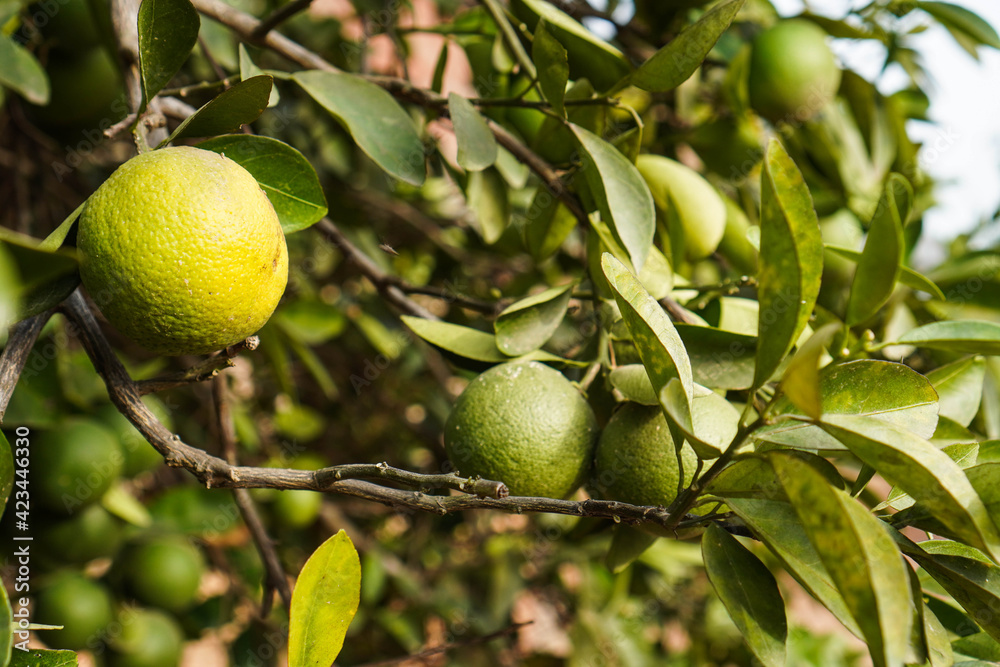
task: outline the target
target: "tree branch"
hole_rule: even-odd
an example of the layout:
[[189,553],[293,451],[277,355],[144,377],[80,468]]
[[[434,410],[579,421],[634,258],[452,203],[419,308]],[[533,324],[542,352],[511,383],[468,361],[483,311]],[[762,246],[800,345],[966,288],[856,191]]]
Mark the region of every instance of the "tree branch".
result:
[[21,321],[10,327],[7,343],[0,357],[0,424],[2,422],[14,389],[42,329],[54,311],[50,310]]
[[229,347],[222,353],[207,359],[185,370],[151,379],[134,382],[139,392],[143,395],[162,391],[190,384],[199,383],[217,377],[221,370],[235,365],[234,358],[242,351],[246,350],[253,351],[259,344],[259,337],[251,336],[241,342]]

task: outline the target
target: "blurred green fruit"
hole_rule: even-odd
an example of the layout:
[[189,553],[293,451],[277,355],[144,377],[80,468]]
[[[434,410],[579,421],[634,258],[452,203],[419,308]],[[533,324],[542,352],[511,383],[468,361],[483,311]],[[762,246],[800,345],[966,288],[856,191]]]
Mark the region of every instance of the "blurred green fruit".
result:
[[46,454],[33,459],[32,480],[35,498],[43,506],[53,511],[69,514],[97,501],[121,474],[124,458],[116,439],[109,431],[97,422],[71,419],[52,429],[40,433],[37,439],[37,449]]
[[718,118],[698,127],[688,141],[709,169],[737,184],[746,180],[753,169],[761,160],[763,155],[763,142],[761,128],[751,119]]
[[736,271],[746,274],[753,274],[757,269],[758,251],[748,238],[748,232],[753,226],[739,205],[727,197],[722,197],[727,212],[725,231],[718,248],[719,252]]
[[774,123],[801,121],[811,118],[834,98],[840,83],[841,71],[832,52],[826,42],[827,34],[816,24],[803,19],[793,19],[780,22],[757,36],[753,43],[749,72],[749,93],[751,106],[761,115]]
[[689,259],[702,259],[716,250],[724,234],[726,225],[726,209],[721,197],[713,187],[697,172],[666,157],[654,155],[640,155],[636,165],[651,191],[655,204],[665,218],[670,219],[671,211],[682,227],[686,254]]
[[89,0],[60,0],[60,2],[40,4],[33,6],[32,19],[35,25],[46,39],[51,42],[52,49],[63,54],[77,54],[99,46],[104,29],[111,36],[111,20],[109,3],[104,0],[94,0],[94,7],[100,10],[100,15],[95,17]]
[[179,535],[158,535],[129,546],[121,559],[120,566],[127,590],[137,599],[146,604],[171,611],[181,611],[194,605],[202,576],[206,568],[201,551],[186,537]]
[[273,502],[273,512],[278,523],[283,527],[289,529],[299,529],[304,528],[314,523],[319,514],[322,504],[323,497],[321,493],[309,490],[288,490],[278,493]]
[[121,627],[121,633],[108,641],[111,649],[108,656],[108,667],[178,667],[182,655],[184,637],[181,629],[173,618],[160,611],[131,607],[120,613],[117,620]]
[[46,555],[56,556],[63,563],[83,564],[97,558],[112,557],[118,550],[122,541],[123,523],[97,504],[86,507],[73,517],[53,523],[46,527],[38,539]]
[[79,650],[98,646],[106,628],[113,619],[112,598],[104,586],[76,572],[64,572],[56,575],[36,596],[34,612],[31,620],[36,623],[65,626],[60,630],[47,630],[41,637],[50,648]]
[[52,53],[46,69],[49,78],[51,91],[50,100],[46,107],[33,107],[33,117],[43,125],[59,128],[92,129],[96,131],[103,131],[125,116],[127,110],[122,79],[117,65],[103,48],[93,48],[85,52],[68,56]]
[[[123,476],[132,477],[154,468],[163,463],[163,457],[152,447],[132,424],[112,404],[106,404],[97,410],[95,416],[115,434],[119,441],[124,457]],[[172,421],[168,409],[156,396],[148,395],[141,399],[169,431],[173,429]]]

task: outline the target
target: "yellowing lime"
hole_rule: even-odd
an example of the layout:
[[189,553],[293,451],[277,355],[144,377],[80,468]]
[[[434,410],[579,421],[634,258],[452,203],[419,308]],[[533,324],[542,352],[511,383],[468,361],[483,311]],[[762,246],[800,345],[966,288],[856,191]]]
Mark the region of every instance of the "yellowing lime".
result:
[[80,219],[78,238],[83,283],[108,320],[127,336],[156,353],[171,355],[207,353],[238,342],[257,331],[270,317],[286,286],[288,257],[284,238],[276,213],[255,179],[240,165],[219,154],[191,147],[173,147],[142,154],[125,163],[90,197]]
[[512,495],[564,498],[572,494],[584,480],[589,469],[597,428],[593,412],[578,390],[559,372],[538,362],[503,364],[490,369],[473,380],[459,398],[445,425],[445,448],[451,462],[463,476],[478,476],[506,483]]

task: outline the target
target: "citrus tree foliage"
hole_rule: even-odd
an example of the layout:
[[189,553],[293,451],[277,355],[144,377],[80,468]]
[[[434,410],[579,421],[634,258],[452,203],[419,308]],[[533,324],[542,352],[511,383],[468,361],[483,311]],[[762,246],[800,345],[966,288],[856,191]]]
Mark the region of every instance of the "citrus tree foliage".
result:
[[[0,311],[11,331],[3,357],[0,483],[5,535],[35,534],[31,591],[50,592],[69,576],[112,621],[62,646],[53,630],[50,647],[86,650],[108,660],[178,660],[156,637],[210,638],[235,664],[356,665],[436,649],[440,664],[854,664],[845,636],[854,635],[877,666],[984,664],[1000,655],[1000,446],[998,255],[991,249],[968,251],[960,238],[943,264],[920,273],[910,263],[934,191],[908,128],[926,119],[925,74],[909,35],[937,22],[971,55],[1000,46],[996,31],[969,10],[946,2],[877,0],[840,21],[809,13],[781,20],[767,0],[638,2],[626,23],[580,0],[528,0],[420,3],[355,3],[333,18],[299,3],[145,0],[131,16],[122,2],[68,1],[0,5],[3,151]],[[75,224],[88,195],[131,153],[188,144],[226,155],[252,173],[278,214],[290,251],[289,289],[259,339],[208,359],[154,357],[112,329],[97,331],[80,296]],[[452,401],[471,378],[497,364],[526,361],[546,363],[577,385],[602,426],[628,402],[659,408],[677,462],[661,506],[637,507],[603,491],[639,483],[639,471],[620,468],[614,485],[594,472],[571,500],[504,496],[519,480],[477,480],[451,474],[441,437]],[[824,42],[830,37],[879,43],[910,84],[891,96],[837,63]],[[74,664],[66,652],[18,651],[20,592],[0,607],[13,632],[0,649],[0,664]],[[159,551],[137,564],[137,553],[163,532],[177,536],[191,566],[170,576]],[[828,610],[829,628],[810,631],[792,609]],[[48,460],[40,446],[69,429],[74,447]],[[203,481],[259,487],[249,493],[199,488],[188,471]],[[30,433],[32,478],[25,477],[23,433]],[[33,353],[16,363],[17,349],[36,337]],[[62,624],[67,610],[32,622]],[[111,433],[122,448],[102,456]]]

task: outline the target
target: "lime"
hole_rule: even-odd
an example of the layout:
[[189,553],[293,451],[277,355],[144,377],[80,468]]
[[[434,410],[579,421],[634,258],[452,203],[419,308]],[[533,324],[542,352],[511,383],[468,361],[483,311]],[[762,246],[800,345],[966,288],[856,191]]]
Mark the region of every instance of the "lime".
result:
[[35,458],[31,480],[39,503],[48,509],[67,514],[71,513],[98,500],[121,474],[124,458],[118,444],[112,434],[97,422],[71,419],[52,429],[40,433],[37,440],[37,450],[44,454]]
[[[163,464],[163,457],[148,443],[131,422],[112,405],[108,404],[98,409],[95,416],[115,434],[119,441],[124,457],[123,476],[132,477]],[[169,412],[164,403],[151,394],[143,397],[143,402],[168,429],[173,430]]]
[[42,637],[49,647],[76,650],[87,648],[95,648],[103,637],[105,629],[113,619],[112,598],[104,586],[75,572],[63,572],[56,575],[41,591],[36,597],[32,621],[40,624],[63,625],[63,629],[46,631]]
[[127,589],[137,599],[146,604],[171,611],[180,611],[190,607],[195,602],[202,576],[205,570],[205,562],[201,552],[190,540],[183,536],[169,534],[150,537],[127,548],[121,559],[121,572]]
[[478,476],[506,483],[512,495],[564,498],[572,494],[584,480],[588,471],[597,431],[596,420],[590,407],[579,392],[562,374],[538,362],[510,363],[493,367],[473,380],[458,399],[446,423],[444,436],[446,452],[453,464],[463,476]]
[[83,283],[108,320],[127,336],[156,353],[171,355],[207,353],[238,342],[257,331],[269,318],[284,291],[287,279],[287,251],[280,223],[271,203],[252,175],[235,162],[219,154],[191,147],[172,147],[141,154],[118,168],[88,201],[80,219],[78,238]]
[[184,636],[182,631],[175,620],[161,611],[131,607],[127,607],[118,616],[117,620],[122,632],[110,639],[109,643],[111,650],[108,656],[108,667],[176,667],[180,662],[183,649]]
[[45,554],[52,554],[65,563],[83,564],[97,558],[110,557],[116,553],[122,541],[123,524],[97,503],[83,509],[75,515],[45,527],[44,531],[38,538]]
[[46,68],[51,90],[49,102],[45,107],[32,107],[32,115],[39,123],[49,128],[86,129],[99,138],[101,132],[125,116],[128,110],[121,74],[117,64],[103,48],[93,48],[77,54],[52,54]]

